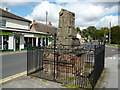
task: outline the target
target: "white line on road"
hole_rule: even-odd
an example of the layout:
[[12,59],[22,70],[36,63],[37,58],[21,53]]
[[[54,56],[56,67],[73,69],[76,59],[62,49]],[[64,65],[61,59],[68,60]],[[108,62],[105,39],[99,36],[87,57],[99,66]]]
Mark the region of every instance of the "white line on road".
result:
[[114,49],[111,51],[116,51]]

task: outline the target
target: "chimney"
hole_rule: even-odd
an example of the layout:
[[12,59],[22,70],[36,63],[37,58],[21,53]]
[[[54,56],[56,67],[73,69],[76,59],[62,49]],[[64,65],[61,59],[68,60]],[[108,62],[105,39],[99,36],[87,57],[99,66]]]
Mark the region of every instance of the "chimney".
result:
[[50,21],[48,25],[51,26],[52,26],[52,23]]
[[34,24],[36,22],[35,19],[33,19],[32,24]]
[[46,26],[47,24],[48,16],[48,12],[46,10]]
[[8,12],[10,12],[10,9],[8,8],[4,9]]

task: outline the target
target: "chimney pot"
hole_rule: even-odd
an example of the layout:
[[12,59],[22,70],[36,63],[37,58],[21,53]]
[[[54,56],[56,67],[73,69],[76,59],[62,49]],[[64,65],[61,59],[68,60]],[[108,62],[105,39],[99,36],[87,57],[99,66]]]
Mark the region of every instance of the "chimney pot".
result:
[[34,24],[36,22],[35,19],[33,19],[32,24]]
[[53,23],[49,22],[49,25],[52,26],[52,24]]
[[9,12],[11,10],[8,8],[6,8],[6,11]]

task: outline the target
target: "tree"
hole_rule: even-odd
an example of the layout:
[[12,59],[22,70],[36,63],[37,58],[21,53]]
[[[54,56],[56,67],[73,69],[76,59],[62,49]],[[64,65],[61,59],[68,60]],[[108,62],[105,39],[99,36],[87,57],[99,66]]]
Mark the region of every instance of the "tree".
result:
[[76,27],[76,31],[80,33],[81,33],[81,31],[79,27]]
[[106,27],[102,27],[101,29],[96,31],[96,39],[99,40],[107,39],[106,36],[108,36],[109,30],[110,29]]
[[83,29],[82,32],[81,32],[84,37],[88,39],[89,33],[87,29]]
[[114,44],[120,44],[120,38],[119,40],[120,36],[120,26],[114,26],[112,27],[111,28],[111,43]]
[[87,29],[90,36],[93,40],[96,40],[96,32],[97,30],[95,26],[89,26]]

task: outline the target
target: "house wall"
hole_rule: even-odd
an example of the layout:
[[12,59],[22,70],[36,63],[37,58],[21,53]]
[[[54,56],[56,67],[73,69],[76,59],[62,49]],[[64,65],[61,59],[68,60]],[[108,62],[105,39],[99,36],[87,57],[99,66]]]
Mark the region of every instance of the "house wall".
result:
[[14,41],[14,36],[9,36],[9,42],[8,40],[9,45],[8,43],[8,49],[13,49],[14,48],[13,45],[14,47],[14,43],[13,39]]
[[38,46],[38,37],[36,37],[36,46]]
[[2,40],[2,51],[3,49],[3,35],[1,35],[1,40],[2,38],[1,42]]
[[6,27],[16,28],[21,29],[29,29],[29,24],[31,23],[27,22],[18,20],[8,18],[2,17],[2,19],[6,20]]
[[24,49],[24,43],[25,45],[24,36],[21,36],[20,39],[20,50],[23,49]]

